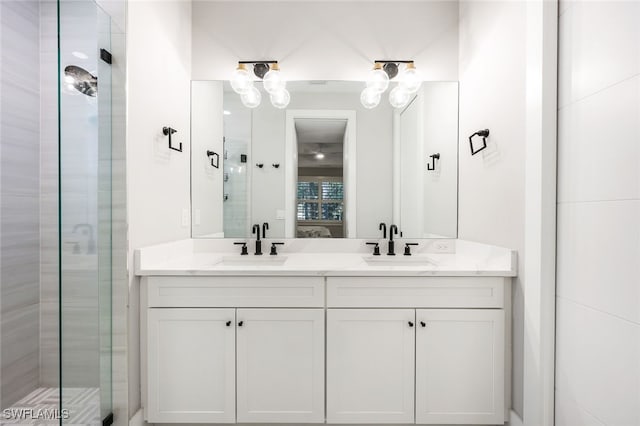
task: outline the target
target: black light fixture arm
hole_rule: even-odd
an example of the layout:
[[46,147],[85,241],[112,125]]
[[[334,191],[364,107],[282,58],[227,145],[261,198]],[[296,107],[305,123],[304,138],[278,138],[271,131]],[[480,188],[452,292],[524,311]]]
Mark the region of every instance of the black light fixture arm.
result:
[[377,64],[382,64],[382,68],[388,75],[389,79],[393,79],[397,76],[399,69],[399,64],[407,64],[408,67],[412,67],[415,61],[412,60],[375,60],[373,64],[379,65]]
[[279,62],[275,60],[252,60],[250,61],[238,61],[239,64],[259,64],[257,63],[266,64],[276,64]]
[[397,64],[400,63],[405,64],[414,63],[414,61],[412,60],[375,60],[374,63],[382,63],[380,64],[393,63]]
[[274,64],[277,65],[279,61],[273,60],[248,60],[246,61],[239,61],[238,64],[241,65],[253,65],[253,72],[258,78],[263,79],[266,74],[270,69],[270,65]]

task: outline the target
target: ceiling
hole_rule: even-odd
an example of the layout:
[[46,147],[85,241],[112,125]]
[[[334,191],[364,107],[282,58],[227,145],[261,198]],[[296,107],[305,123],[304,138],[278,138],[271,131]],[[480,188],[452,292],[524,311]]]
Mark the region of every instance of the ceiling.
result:
[[[298,150],[298,166],[302,167],[343,168],[344,143],[344,137],[346,129],[347,121],[338,119],[296,119],[295,122]],[[315,158],[318,153],[324,154],[324,158],[321,159]]]

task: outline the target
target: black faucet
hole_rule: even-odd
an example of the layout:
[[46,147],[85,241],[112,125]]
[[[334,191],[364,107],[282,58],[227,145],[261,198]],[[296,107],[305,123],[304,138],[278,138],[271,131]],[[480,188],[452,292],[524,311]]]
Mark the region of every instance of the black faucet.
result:
[[263,254],[261,248],[262,241],[261,240],[260,226],[259,224],[255,224],[254,226],[253,224],[252,234],[257,234],[256,244],[255,249],[255,255],[261,255]]
[[395,256],[395,250],[394,252],[395,243],[393,239],[394,235],[398,235],[398,230],[397,225],[393,224],[392,224],[389,229],[389,234],[388,251],[387,255],[391,256]]
[[386,223],[382,222],[379,225],[379,230],[382,230],[383,232],[383,238],[386,238],[387,230],[387,228]]
[[266,238],[266,230],[269,230],[269,224],[268,222],[264,222],[262,225],[262,237],[263,239]]

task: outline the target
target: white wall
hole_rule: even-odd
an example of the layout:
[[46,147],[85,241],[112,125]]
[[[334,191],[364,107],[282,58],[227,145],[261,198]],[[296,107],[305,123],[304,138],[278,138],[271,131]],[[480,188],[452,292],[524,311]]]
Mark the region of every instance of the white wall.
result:
[[556,426],[590,425],[640,425],[640,234],[640,67],[640,2],[587,1],[581,2],[561,2],[560,11],[559,113],[558,186],[556,386]]
[[458,83],[423,84],[424,132],[424,158],[428,159],[429,155],[440,153],[440,159],[436,161],[435,171],[425,171],[423,176],[424,182],[424,228],[425,236],[442,236],[452,238],[457,237],[458,169],[458,154],[457,145],[451,142],[458,140]]
[[[523,256],[525,220],[524,208],[525,168],[525,150],[526,102],[526,2],[496,1],[464,1],[460,3],[459,68],[460,93],[459,176],[459,238],[507,247],[517,250],[520,257],[518,275],[513,287],[513,408],[521,415],[523,404],[523,285]],[[488,149],[471,157],[468,136],[484,127],[491,130]]]
[[[191,171],[193,212],[192,210],[193,236],[211,236],[223,233],[223,185],[224,171],[223,167],[224,159],[223,108],[223,84],[219,81],[193,81],[191,88],[191,144],[192,158]],[[212,166],[216,161],[214,157],[207,157],[207,151],[212,151],[218,154],[217,162],[218,168]]]
[[[127,164],[127,204],[129,228],[130,295],[129,308],[129,417],[140,408],[139,325],[139,287],[132,275],[131,267],[133,249],[147,245],[186,238],[190,235],[190,225],[182,226],[182,211],[187,210],[187,219],[190,206],[189,187],[189,169],[191,50],[191,3],[187,1],[129,1],[127,13],[127,73],[128,83]],[[162,126],[171,126],[179,131],[175,135],[176,142],[183,142],[183,153],[169,150],[166,136],[162,134]]]
[[[379,235],[378,227],[379,221],[391,223],[392,211],[392,128],[393,111],[388,102],[382,102],[376,109],[366,110],[360,103],[358,93],[293,93],[289,109],[294,110],[317,109],[354,110],[357,116],[356,178],[357,186],[356,235],[360,238],[375,237]],[[271,231],[268,235],[282,238],[284,234],[284,220],[276,220],[276,210],[285,208],[285,179],[284,175],[285,149],[285,111],[274,108],[266,99],[262,105],[253,111],[252,138],[252,155],[249,159],[249,166],[253,168],[252,195],[252,223],[270,222]],[[265,163],[264,168],[259,169],[254,166],[256,162]],[[276,170],[271,165],[278,162],[282,166]]]
[[303,2],[253,1],[209,2],[196,0],[193,4],[193,80],[226,80],[237,65],[237,60],[274,59],[279,61],[290,80],[363,80],[375,59],[414,59],[425,80],[457,80],[458,7],[456,1],[381,1],[376,2],[356,1]]
[[40,320],[39,269],[40,219],[39,214],[40,180],[39,160],[40,156],[40,62],[39,1],[2,1],[0,5],[0,136],[0,361],[0,405],[5,409],[39,386],[39,332]]

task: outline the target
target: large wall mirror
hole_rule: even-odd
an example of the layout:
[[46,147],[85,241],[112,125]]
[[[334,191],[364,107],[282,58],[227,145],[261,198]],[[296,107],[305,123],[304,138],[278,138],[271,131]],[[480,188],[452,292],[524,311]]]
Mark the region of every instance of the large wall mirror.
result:
[[364,83],[341,81],[295,81],[287,84],[292,99],[287,109],[278,109],[271,105],[264,91],[261,105],[253,109],[246,108],[227,81],[192,81],[191,150],[192,236],[196,238],[250,238],[252,225],[268,223],[267,238],[380,238],[379,223],[396,224],[404,238],[457,238],[458,144],[458,82],[425,82],[410,103],[404,109],[395,109],[388,103],[386,93],[377,108],[365,109],[359,100]]

